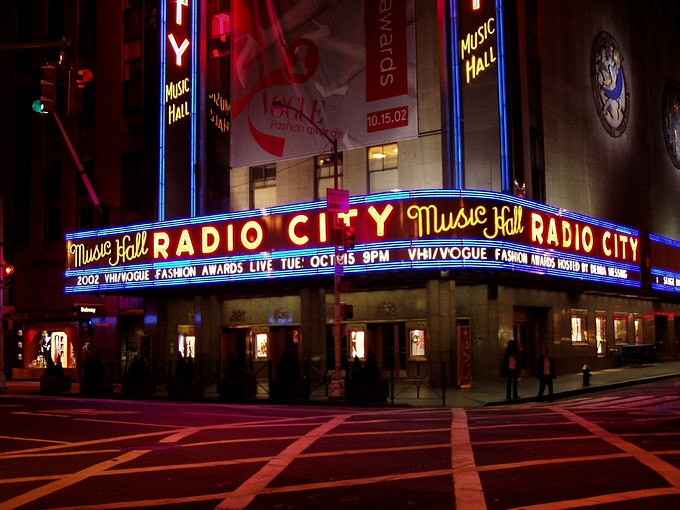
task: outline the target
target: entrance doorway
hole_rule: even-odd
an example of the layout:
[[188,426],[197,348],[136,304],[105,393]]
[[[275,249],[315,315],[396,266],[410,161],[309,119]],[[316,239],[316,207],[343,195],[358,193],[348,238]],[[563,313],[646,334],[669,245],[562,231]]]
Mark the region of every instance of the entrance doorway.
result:
[[221,336],[220,363],[220,371],[224,372],[230,360],[236,362],[236,365],[246,373],[252,372],[252,357],[249,346],[249,329],[245,328],[231,328],[223,331]]
[[406,348],[406,332],[404,323],[374,323],[368,325],[368,338],[367,353],[372,350],[378,360],[379,366],[382,370],[394,370],[397,375],[406,370],[406,361],[407,357]]
[[654,336],[656,352],[658,355],[669,354],[673,353],[675,345],[675,334],[672,325],[675,321],[673,315],[657,313],[654,317],[655,334]]
[[540,351],[544,346],[551,347],[541,342],[541,338],[547,339],[548,313],[548,309],[544,308],[526,307],[514,307],[513,338],[517,341],[517,345],[520,353],[520,377],[530,377],[535,375],[535,371],[536,365]]

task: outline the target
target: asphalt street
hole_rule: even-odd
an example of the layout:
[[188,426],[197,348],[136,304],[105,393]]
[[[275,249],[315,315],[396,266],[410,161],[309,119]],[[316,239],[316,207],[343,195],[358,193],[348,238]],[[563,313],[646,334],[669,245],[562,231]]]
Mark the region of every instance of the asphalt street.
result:
[[551,404],[530,402],[516,405],[469,408],[286,406],[159,402],[1,394],[0,398],[0,508],[45,509],[173,508],[224,509],[461,509],[465,510],[523,508],[538,509],[573,508],[676,508],[680,503],[680,378],[580,396]]

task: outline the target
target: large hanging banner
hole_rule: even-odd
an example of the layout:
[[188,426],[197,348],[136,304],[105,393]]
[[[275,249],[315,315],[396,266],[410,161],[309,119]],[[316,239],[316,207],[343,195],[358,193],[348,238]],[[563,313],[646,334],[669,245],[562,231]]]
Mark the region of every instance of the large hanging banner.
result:
[[[370,1],[360,0],[256,0],[234,0],[232,101],[233,165],[238,168],[283,159],[320,154],[331,150],[329,139],[337,139],[339,149],[376,145],[417,136],[415,28],[413,0]],[[272,107],[272,103],[280,103],[282,107]]]

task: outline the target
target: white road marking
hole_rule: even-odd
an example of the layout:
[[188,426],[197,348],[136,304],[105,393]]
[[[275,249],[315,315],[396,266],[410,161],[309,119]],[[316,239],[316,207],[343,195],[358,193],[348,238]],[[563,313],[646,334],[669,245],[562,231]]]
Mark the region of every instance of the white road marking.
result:
[[452,408],[451,449],[456,510],[485,510],[486,506],[484,495],[471,444],[466,413],[462,408]]
[[259,493],[275,478],[301,453],[318,439],[347,420],[350,415],[339,415],[311,431],[290,445],[272,459],[256,473],[243,483],[240,487],[221,502],[216,508],[222,510],[238,510],[246,508]]

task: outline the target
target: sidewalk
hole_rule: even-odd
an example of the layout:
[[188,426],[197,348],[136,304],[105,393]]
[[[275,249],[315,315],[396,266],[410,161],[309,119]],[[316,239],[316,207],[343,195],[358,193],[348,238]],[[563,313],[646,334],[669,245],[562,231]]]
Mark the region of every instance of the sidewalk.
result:
[[[580,394],[657,381],[680,376],[680,361],[672,361],[643,365],[627,365],[623,367],[591,372],[590,386],[583,386],[583,377],[581,373],[560,375],[554,381],[554,395],[556,400]],[[475,407],[491,405],[504,405],[510,403],[505,399],[506,393],[506,381],[499,377],[497,381],[485,381],[474,384],[471,390],[458,390],[454,389],[447,392],[446,403],[448,407]],[[536,402],[540,382],[534,377],[519,379],[518,388],[520,399],[514,403]]]
[[[671,361],[645,365],[628,365],[624,367],[591,372],[590,386],[584,386],[582,373],[559,375],[554,382],[554,396],[556,400],[580,394],[680,377],[680,361]],[[505,399],[505,380],[499,377],[497,380],[473,382],[472,389],[462,389],[446,388],[445,403],[447,407],[460,407],[465,408],[533,402],[537,401],[539,381],[534,377],[521,379],[518,385],[519,401],[509,402]],[[440,389],[434,390],[426,386],[422,386],[395,381],[395,399],[388,398],[387,404],[414,407],[436,407],[444,405]],[[0,393],[8,395],[17,394],[40,394],[39,381],[7,381],[7,388]],[[326,403],[344,405],[343,401],[330,401],[324,392],[317,391],[307,401],[291,402],[291,404],[309,405]],[[184,401],[189,400],[208,403],[222,402],[216,392],[214,386],[206,389],[202,397],[191,399],[177,399]],[[161,391],[145,397],[130,397],[164,400],[173,400],[165,392]],[[80,396],[78,383],[74,383],[71,391],[60,395],[67,396]],[[116,391],[112,398],[125,398]],[[258,399],[257,403],[269,403],[266,398]],[[383,408],[386,404],[377,404]]]

